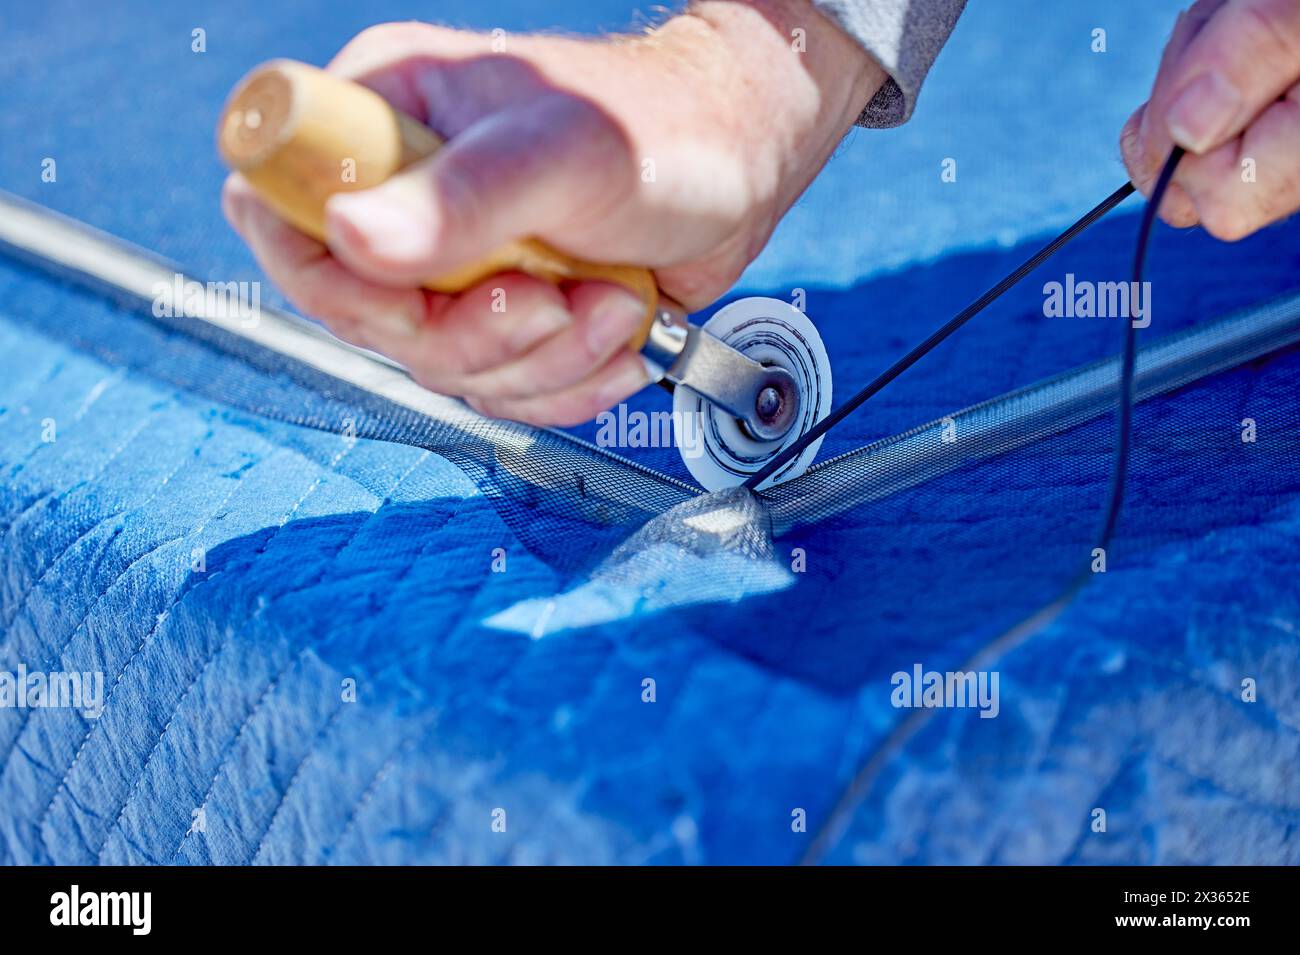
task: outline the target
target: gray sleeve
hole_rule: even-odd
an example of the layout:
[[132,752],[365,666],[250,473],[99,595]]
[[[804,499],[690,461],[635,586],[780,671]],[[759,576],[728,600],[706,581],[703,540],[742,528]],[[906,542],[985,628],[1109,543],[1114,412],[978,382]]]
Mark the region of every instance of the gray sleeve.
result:
[[922,84],[930,68],[949,36],[966,4],[966,0],[814,0],[816,7],[865,48],[890,77],[864,109],[858,120],[859,126],[890,127],[900,125],[910,117]]

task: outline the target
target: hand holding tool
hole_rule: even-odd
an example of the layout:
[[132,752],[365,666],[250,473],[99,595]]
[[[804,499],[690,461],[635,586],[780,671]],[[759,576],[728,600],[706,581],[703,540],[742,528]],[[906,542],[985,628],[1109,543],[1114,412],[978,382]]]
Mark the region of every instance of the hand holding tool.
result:
[[[747,299],[731,304],[702,328],[688,321],[685,309],[661,294],[651,271],[636,266],[587,262],[559,251],[536,239],[526,238],[507,243],[480,260],[423,282],[426,288],[443,293],[459,292],[499,272],[515,270],[549,281],[605,281],[625,286],[646,304],[645,323],[628,346],[641,353],[654,379],[673,388],[675,409],[696,413],[704,434],[705,455],[685,458],[688,467],[708,490],[738,485],[829,412],[830,381],[825,352],[811,323],[792,306],[774,299]],[[225,162],[244,176],[267,205],[293,226],[323,242],[325,202],[334,193],[375,187],[414,162],[437,153],[444,141],[426,126],[399,111],[373,91],[315,67],[279,59],[255,69],[234,90],[219,123],[218,144]],[[784,480],[803,471],[817,451],[815,445],[772,476]],[[725,314],[732,317],[719,326],[713,323]],[[745,322],[734,325],[743,310]]]

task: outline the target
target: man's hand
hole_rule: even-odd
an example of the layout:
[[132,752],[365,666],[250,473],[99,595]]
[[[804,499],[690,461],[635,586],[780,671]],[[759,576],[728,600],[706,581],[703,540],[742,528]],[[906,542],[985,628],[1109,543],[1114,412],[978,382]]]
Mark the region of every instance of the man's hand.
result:
[[815,175],[885,76],[875,63],[805,0],[706,1],[647,36],[597,40],[465,33],[417,23],[390,24],[366,30],[345,47],[328,68],[370,87],[450,141],[441,152],[374,189],[333,196],[327,206],[328,248],[297,232],[267,211],[240,176],[231,176],[223,196],[226,215],[291,301],[345,339],[393,357],[429,389],[463,397],[482,413],[544,425],[568,425],[588,420],[647,384],[641,359],[626,346],[644,318],[644,304],[616,286],[588,282],[560,288],[518,273],[496,276],[454,297],[420,290],[421,281],[478,258],[509,239],[533,235],[579,258],[652,267],[664,292],[690,308],[702,307],[725,292],[764,245],[778,220]]
[[1162,217],[1173,226],[1186,227],[1199,223],[1214,236],[1232,242],[1300,209],[1300,0],[1199,0],[1180,17],[1166,48],[1151,97],[1129,120],[1120,136],[1124,159],[1134,183],[1147,195],[1175,142],[1190,153],[1180,164],[1162,206]]

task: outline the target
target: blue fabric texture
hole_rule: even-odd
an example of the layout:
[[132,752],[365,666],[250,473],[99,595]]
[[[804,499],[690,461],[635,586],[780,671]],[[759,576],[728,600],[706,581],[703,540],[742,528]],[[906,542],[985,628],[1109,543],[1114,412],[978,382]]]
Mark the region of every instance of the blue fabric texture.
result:
[[[104,709],[95,719],[71,708],[0,708],[0,861],[8,863],[773,863],[799,860],[852,778],[907,715],[890,701],[896,671],[954,669],[1008,623],[1052,595],[1088,548],[1109,475],[1112,423],[1100,420],[786,535],[770,534],[760,500],[731,494],[613,510],[467,466],[456,456],[364,431],[357,438],[287,419],[330,419],[366,409],[270,373],[20,263],[0,262],[0,670],[103,672]],[[1298,415],[1300,355],[1292,350],[1142,404],[1129,495],[1107,569],[1045,633],[999,660],[1000,713],[940,709],[887,763],[825,858],[855,863],[1300,862],[1300,651]],[[1125,114],[1141,100],[1178,5],[1106,2],[1078,12],[1029,3],[974,5],[963,16],[909,125],[854,134],[742,281],[743,290],[787,297],[802,287],[846,394],[1124,179],[1113,142]],[[325,5],[307,21],[248,2],[90,12],[56,3],[0,13],[0,83],[13,107],[0,113],[0,185],[220,278],[258,278],[246,252],[220,223],[211,130],[225,92],[251,64],[279,54],[320,62],[368,22],[430,15],[413,4]],[[1128,205],[832,433],[823,454],[838,453],[1117,350],[1118,324],[1042,318],[1042,283],[1067,273],[1103,281],[1125,276],[1135,221]],[[1300,232],[1292,222],[1232,246],[1162,228],[1151,253],[1156,336],[1294,288]],[[476,27],[620,28],[632,19],[628,5],[607,1],[558,10],[517,3],[439,5],[438,17]],[[623,451],[680,479],[675,452]],[[206,28],[208,53],[189,52],[193,28]],[[40,181],[42,158],[58,160],[58,182]],[[940,181],[943,159],[957,158],[957,182]],[[1089,48],[1096,27],[1107,29],[1107,53]],[[663,408],[663,396],[647,392],[633,407]]]

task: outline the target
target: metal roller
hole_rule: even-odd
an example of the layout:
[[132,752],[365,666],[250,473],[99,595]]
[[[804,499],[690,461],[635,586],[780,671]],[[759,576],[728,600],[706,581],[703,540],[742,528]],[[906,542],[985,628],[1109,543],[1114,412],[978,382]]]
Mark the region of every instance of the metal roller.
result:
[[[741,355],[782,376],[759,390],[755,398],[756,410],[783,423],[781,429],[761,435],[732,412],[704,398],[688,386],[674,389],[674,410],[679,423],[689,417],[700,430],[700,442],[678,443],[688,470],[701,486],[711,491],[738,486],[829,413],[832,399],[832,379],[828,355],[817,330],[805,314],[782,300],[752,296],[730,303],[702,325],[702,331]],[[802,474],[814,459],[821,444],[820,438],[760,485],[762,489]]]

